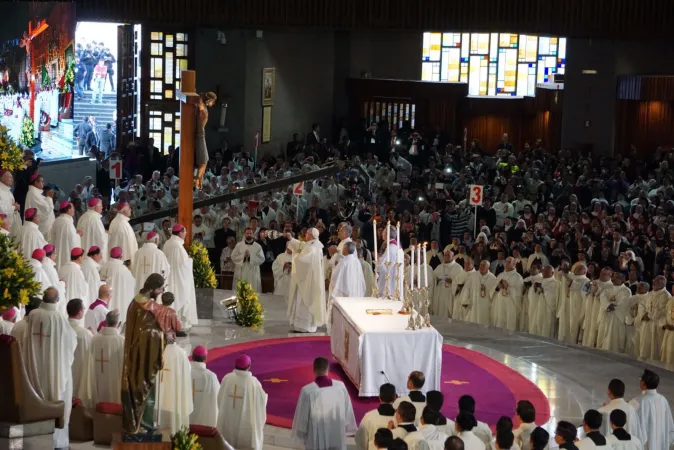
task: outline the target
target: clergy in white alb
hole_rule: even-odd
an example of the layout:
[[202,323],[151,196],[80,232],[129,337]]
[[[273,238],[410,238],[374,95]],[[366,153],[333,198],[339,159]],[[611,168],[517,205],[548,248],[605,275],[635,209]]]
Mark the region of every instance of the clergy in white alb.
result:
[[101,280],[109,286],[112,292],[111,296],[111,300],[108,308],[112,310],[119,310],[121,317],[125,318],[127,310],[136,293],[136,282],[131,272],[124,263],[125,257],[121,248],[117,247],[113,247],[110,251],[110,257],[106,263],[102,265],[100,270]]
[[637,284],[636,293],[629,298],[628,303],[627,313],[625,317],[626,332],[625,353],[636,358],[638,357],[637,349],[639,348],[639,337],[637,331],[636,322],[639,315],[639,309],[644,307],[650,286],[647,282],[638,282]]
[[373,270],[371,262],[366,261],[363,257],[363,247],[358,247],[357,251],[359,260],[362,268],[365,285],[365,297],[371,297],[373,292],[374,283],[375,283]]
[[504,328],[513,331],[517,330],[517,321],[521,311],[522,300],[523,280],[521,276],[516,270],[514,258],[508,257],[505,261],[505,270],[497,278],[492,309],[493,325],[500,328]]
[[420,424],[415,431],[406,435],[404,440],[407,444],[409,449],[424,450],[444,450],[444,444],[449,436],[443,431],[445,427],[435,426],[441,415],[431,407],[425,406],[422,410],[420,420]]
[[29,314],[28,319],[28,324],[24,337],[25,346],[21,346],[28,376],[33,386],[39,386],[46,401],[64,401],[64,428],[55,430],[54,437],[54,448],[65,448],[69,447],[68,426],[72,405],[73,390],[72,367],[77,341],[77,335],[70,325],[65,315],[58,311],[56,305],[59,300],[58,290],[49,287],[45,293],[40,307]]
[[536,311],[537,305],[533,298],[535,292],[533,288],[532,289],[534,283],[540,283],[543,277],[541,272],[542,268],[538,263],[535,263],[530,266],[529,276],[523,279],[523,285],[522,304],[519,319],[518,330],[529,334],[531,318],[536,317]]
[[599,279],[590,282],[589,291],[586,292],[585,303],[585,314],[583,324],[583,336],[582,345],[592,347],[601,345],[599,333],[599,325],[601,306],[601,296],[603,291],[613,286],[611,279],[614,271],[610,268],[606,267],[601,270]]
[[666,278],[663,276],[657,276],[653,282],[653,290],[646,295],[644,300],[639,306],[639,310],[635,319],[636,337],[635,341],[637,342],[635,352],[640,360],[659,360],[664,334],[663,326],[666,325],[667,304],[671,297],[669,293],[666,289]]
[[120,320],[120,314],[116,311],[111,311],[106,315],[105,322],[99,333],[95,335],[91,341],[86,365],[87,369],[86,390],[80,397],[88,408],[95,408],[97,404],[102,402],[115,403],[121,403],[121,386],[124,352],[124,337],[119,332]]
[[107,284],[103,284],[99,288],[96,299],[95,301],[91,303],[85,314],[84,321],[84,326],[94,335],[98,334],[99,330],[105,325],[105,320],[107,316],[108,312],[110,312],[108,305],[111,299],[111,289]]
[[551,338],[555,336],[555,329],[557,314],[557,307],[559,282],[554,276],[554,270],[552,266],[547,265],[543,267],[541,279],[533,283],[530,289],[532,290],[529,301],[535,303],[536,307],[534,317],[530,318],[529,329],[530,334]]
[[21,254],[27,259],[31,258],[32,252],[36,249],[42,249],[47,243],[39,229],[40,217],[36,209],[32,208],[25,211],[25,220],[16,239],[17,246]]
[[570,268],[568,259],[563,259],[554,276],[557,281],[557,292],[556,319],[558,323],[557,328],[557,333],[556,338],[562,341],[567,341],[570,330],[570,323],[569,325],[570,316],[569,312],[570,306],[570,289],[572,281],[569,277]]
[[216,427],[218,415],[218,406],[217,399],[220,387],[220,384],[216,375],[206,367],[207,351],[205,347],[201,346],[196,346],[192,352],[191,371],[192,381],[193,411],[190,417],[190,424],[212,427]]
[[610,401],[597,410],[603,414],[602,427],[602,433],[607,437],[611,432],[610,419],[609,417],[614,410],[621,410],[626,416],[626,422],[621,425],[626,431],[640,440],[644,438],[644,433],[641,426],[635,407],[629,403],[624,399],[625,385],[620,379],[612,379],[609,383],[607,393]]
[[434,273],[437,282],[434,291],[434,297],[432,303],[432,312],[441,318],[446,319],[450,317],[452,313],[453,298],[454,290],[454,281],[463,270],[459,264],[454,261],[452,250],[444,250],[442,257],[442,263],[435,268]]
[[293,239],[289,232],[286,236],[293,254],[290,288],[288,298],[288,308],[287,313],[290,325],[296,332],[316,332],[317,327],[326,323],[327,313],[325,290],[323,262],[323,245],[318,239],[319,233],[317,229],[312,228],[307,231],[304,242]]
[[328,375],[329,364],[327,359],[320,357],[314,360],[313,369],[315,380],[303,387],[300,393],[293,420],[291,435],[295,441],[307,449],[318,450],[347,450],[345,434],[355,432],[357,428],[352,405],[348,392],[343,382],[331,379]]
[[666,306],[665,317],[664,333],[661,351],[661,355],[660,359],[670,371],[674,368],[674,299],[670,298]]
[[108,244],[109,248],[117,247],[121,247],[125,260],[133,260],[135,254],[138,250],[138,244],[135,233],[129,223],[131,212],[131,208],[127,202],[121,202],[116,205],[117,214],[110,224]]
[[75,248],[81,248],[81,239],[74,225],[74,215],[75,211],[73,205],[66,201],[62,201],[59,206],[60,215],[56,218],[48,239],[49,243],[54,246],[56,254],[56,268],[58,272],[61,267],[69,262],[71,250]]
[[[47,244],[43,249],[45,252],[45,257],[42,261],[42,267],[49,281],[48,286],[55,287],[59,293],[59,297],[65,301],[66,297],[66,289],[64,281],[60,279],[56,266],[56,258],[55,247],[51,244]],[[63,310],[65,318],[65,306]]]
[[196,296],[193,275],[193,261],[187,253],[184,247],[184,241],[186,233],[185,227],[177,223],[172,230],[173,236],[164,244],[163,251],[170,266],[166,290],[174,294],[176,301],[172,307],[176,312],[184,330],[189,331],[198,321],[196,306]]
[[38,290],[40,296],[47,288],[51,286],[49,277],[47,275],[43,267],[43,262],[46,258],[46,252],[41,248],[33,250],[30,261],[28,263],[30,266],[34,275],[34,279],[40,286]]
[[[362,267],[357,257],[355,243],[351,242],[347,242],[343,247],[342,253],[343,257],[333,271],[330,283],[332,290],[330,299],[338,297],[365,297],[365,281],[363,276]],[[332,306],[328,304],[328,312]]]
[[40,232],[44,235],[45,240],[49,240],[48,237],[55,220],[53,195],[54,191],[52,189],[49,196],[45,195],[44,188],[44,182],[43,177],[36,172],[30,178],[30,185],[26,196],[25,209],[35,208],[40,216],[40,221],[38,225]]
[[601,304],[600,320],[602,323],[599,329],[603,337],[600,339],[604,350],[619,352],[625,352],[626,331],[625,318],[630,313],[628,301],[632,295],[630,289],[624,284],[625,280],[624,274],[620,272],[614,272],[612,276],[612,286],[604,290],[600,298]]
[[149,276],[153,273],[157,273],[161,275],[166,279],[170,276],[170,265],[164,253],[158,247],[159,235],[153,231],[147,234],[145,243],[136,253],[131,265],[131,271],[136,281],[136,287],[139,291]]
[[[378,281],[378,288],[380,296],[385,296],[387,292],[389,296],[395,296],[397,286],[399,293],[404,293],[404,275],[400,275],[397,264],[403,264],[403,257],[404,253],[396,239],[390,239],[385,248],[382,255],[377,259]],[[394,232],[395,228],[391,226],[389,233]],[[387,277],[388,279],[388,290],[387,287]]]
[[191,367],[187,355],[176,343],[166,345],[163,354],[163,365],[159,375],[157,402],[159,414],[159,427],[162,432],[172,435],[190,424],[190,416],[193,411]]
[[90,302],[97,298],[99,289],[102,283],[100,273],[100,264],[103,256],[100,248],[96,246],[88,248],[87,255],[83,258],[81,266],[82,272],[89,288],[89,293],[88,298]]
[[100,198],[91,198],[88,202],[88,209],[79,219],[77,223],[77,230],[81,232],[81,241],[83,249],[88,249],[95,246],[99,248],[102,256],[103,262],[107,261],[108,249],[108,235],[102,221],[102,214],[103,206]]
[[[343,252],[344,245],[352,241],[351,236],[353,230],[351,225],[347,222],[343,222],[338,225],[337,233],[340,240],[339,244],[336,246],[336,250],[334,253],[330,252],[328,256],[329,257],[328,266],[326,270],[327,274],[326,280],[332,280],[332,275],[335,269],[343,257],[344,257]],[[329,282],[328,287],[328,298],[332,290],[332,286]]]
[[613,450],[643,450],[643,445],[640,439],[627,431],[624,426],[628,423],[627,416],[624,411],[620,409],[616,409],[610,413],[608,420],[609,422],[611,433],[606,435],[607,443],[611,448]]
[[657,392],[660,381],[659,376],[651,370],[645,369],[640,381],[640,387],[642,395],[629,403],[638,402],[637,413],[644,436],[643,444],[645,450],[659,450],[671,448],[674,443],[674,423],[670,406],[666,398],[661,394]]
[[261,286],[260,265],[265,262],[265,256],[262,248],[254,239],[252,229],[246,228],[244,231],[244,239],[237,243],[231,255],[231,258],[235,265],[233,280],[233,289],[236,289],[238,281],[248,281],[255,292],[261,292]]
[[[73,299],[81,299],[86,308],[90,305],[89,294],[89,288],[81,268],[84,253],[81,248],[73,248],[70,253],[71,261],[63,265],[59,271],[59,278],[65,283],[66,289],[66,296],[63,303]],[[58,307],[66,315],[66,304]]]
[[77,343],[74,360],[72,366],[73,388],[73,395],[78,397],[86,392],[87,363],[87,359],[89,352],[90,343],[93,337],[91,333],[82,326],[83,318],[85,311],[84,305],[80,299],[72,299],[67,304],[68,322],[75,333],[77,338]]
[[274,295],[278,295],[287,298],[291,280],[292,260],[292,251],[287,243],[285,252],[278,255],[275,259],[272,265],[272,270],[274,278]]
[[238,449],[262,450],[264,441],[264,425],[266,421],[266,408],[268,397],[257,378],[250,373],[251,358],[243,354],[236,357],[234,371],[223,377],[217,397],[218,403],[218,417],[217,428],[228,443]]
[[453,294],[452,313],[451,318],[455,320],[465,320],[465,315],[466,311],[463,307],[461,297],[466,281],[470,274],[475,272],[473,260],[470,258],[466,258],[463,263],[463,270],[457,274],[453,283]]
[[490,262],[485,260],[480,263],[478,271],[467,275],[461,295],[458,300],[461,302],[465,321],[489,326],[490,322],[493,292],[496,286],[496,278],[490,270]]
[[374,441],[374,436],[378,429],[383,428],[388,428],[389,421],[395,421],[395,414],[396,410],[392,404],[397,398],[395,386],[389,383],[385,383],[379,387],[379,398],[380,404],[377,408],[366,413],[361,420],[355,436],[355,442],[358,450],[377,450]]
[[581,335],[581,327],[584,317],[585,310],[584,305],[585,296],[583,292],[584,287],[591,281],[586,277],[587,271],[587,267],[584,263],[573,266],[573,273],[567,274],[569,284],[568,289],[569,300],[567,312],[569,327],[565,337],[567,342],[577,344]]
[[11,235],[14,237],[18,235],[20,228],[22,224],[19,209],[19,205],[15,200],[14,196],[11,190],[14,183],[13,174],[9,171],[4,169],[0,169],[0,213],[5,215],[4,221]]

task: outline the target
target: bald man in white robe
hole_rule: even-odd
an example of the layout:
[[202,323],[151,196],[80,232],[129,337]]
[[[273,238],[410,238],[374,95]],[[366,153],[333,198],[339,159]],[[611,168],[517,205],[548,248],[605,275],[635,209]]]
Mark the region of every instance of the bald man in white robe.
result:
[[489,271],[490,265],[489,261],[481,261],[478,271],[469,274],[466,278],[463,290],[459,299],[463,308],[466,321],[483,325],[489,325],[491,316],[492,298],[496,284],[496,277]]
[[554,276],[554,270],[552,266],[547,265],[543,268],[542,275],[542,279],[535,281],[532,286],[533,291],[530,300],[536,303],[535,315],[530,321],[530,333],[541,336],[550,338],[555,336],[554,330],[557,316],[558,282]]
[[508,257],[505,261],[505,270],[497,278],[497,282],[494,291],[494,299],[492,308],[494,325],[495,326],[513,331],[517,330],[517,322],[521,311],[522,303],[522,296],[523,280],[520,274],[516,270],[514,258]]

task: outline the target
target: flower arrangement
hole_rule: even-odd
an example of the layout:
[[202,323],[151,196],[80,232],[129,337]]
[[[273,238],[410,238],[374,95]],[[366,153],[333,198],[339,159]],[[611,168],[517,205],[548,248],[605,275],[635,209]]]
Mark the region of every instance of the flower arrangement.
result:
[[237,294],[237,308],[236,323],[241,326],[246,327],[257,328],[263,324],[264,318],[264,311],[259,301],[257,293],[253,289],[250,283],[246,281],[240,280],[237,284],[236,290]]
[[198,436],[195,434],[189,434],[189,427],[185,427],[171,436],[172,450],[202,450],[202,446],[198,442]]
[[217,287],[217,281],[214,270],[210,262],[208,251],[201,242],[195,241],[190,245],[188,252],[189,256],[193,258],[193,275],[195,288],[202,288],[213,289]]
[[20,139],[20,144],[30,148],[35,144],[34,138],[35,128],[33,120],[29,117],[25,117],[23,122]]
[[31,267],[25,259],[18,253],[17,249],[8,236],[0,233],[0,307],[10,307],[28,304],[31,297],[39,294],[41,287],[38,281],[35,280],[34,273]]
[[7,170],[13,172],[20,170],[24,167],[23,152],[9,135],[6,127],[0,125],[0,169]]
[[43,89],[47,89],[51,87],[51,79],[49,75],[45,64],[42,65],[41,76],[41,86]]

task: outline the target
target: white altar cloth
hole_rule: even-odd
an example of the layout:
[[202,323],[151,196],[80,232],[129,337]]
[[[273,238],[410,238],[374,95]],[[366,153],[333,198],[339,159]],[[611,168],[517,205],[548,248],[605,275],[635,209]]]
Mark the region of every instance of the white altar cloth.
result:
[[[409,316],[398,314],[403,302],[374,298],[335,298],[333,302],[331,338],[331,352],[352,382],[359,389],[359,396],[366,397],[379,396],[379,386],[387,382],[394,384],[399,395],[407,394],[407,379],[411,371],[418,370],[424,372],[426,380],[423,391],[440,390],[441,386],[442,347],[443,339],[434,327],[417,330],[406,330]],[[383,314],[379,315],[368,314],[366,310],[388,310],[392,310],[392,315]]]

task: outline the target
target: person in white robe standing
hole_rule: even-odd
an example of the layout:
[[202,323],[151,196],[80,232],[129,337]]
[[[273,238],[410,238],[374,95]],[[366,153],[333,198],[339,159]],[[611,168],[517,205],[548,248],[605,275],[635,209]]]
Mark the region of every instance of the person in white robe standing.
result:
[[316,332],[317,327],[326,323],[327,313],[325,290],[323,260],[323,245],[318,239],[319,233],[317,229],[313,228],[307,230],[304,243],[292,238],[291,233],[286,234],[293,256],[291,275],[291,283],[288,298],[288,308],[287,313],[290,325],[295,332]]
[[617,409],[610,413],[608,420],[612,433],[607,435],[607,444],[614,450],[643,450],[643,445],[640,439],[639,439],[629,432],[624,428],[627,423],[627,415],[623,410]]
[[568,288],[569,298],[568,302],[569,330],[566,336],[566,341],[574,344],[579,343],[581,336],[581,327],[584,317],[585,310],[584,305],[584,297],[583,289],[590,281],[587,277],[587,266],[583,263],[575,265],[572,269],[572,273],[567,274],[569,284]]
[[118,311],[110,311],[105,318],[105,326],[93,337],[91,341],[86,364],[87,369],[86,388],[80,397],[88,408],[94,409],[98,403],[104,402],[111,403],[121,403],[121,386],[125,338],[119,332],[120,320],[120,315]]
[[640,310],[645,311],[644,305],[648,297],[648,292],[650,289],[650,285],[645,282],[638,282],[636,292],[628,301],[627,313],[625,317],[626,333],[625,353],[633,357],[638,358],[637,350],[640,345],[637,325],[637,321],[639,317]]
[[19,308],[13,307],[0,316],[0,334],[11,335],[19,316],[18,309]]
[[118,310],[122,317],[126,317],[127,310],[136,293],[136,282],[131,272],[123,261],[126,259],[120,247],[113,247],[110,251],[110,257],[106,263],[102,265],[100,270],[101,280],[111,287],[112,295],[111,301],[109,305],[109,309]]
[[531,318],[536,317],[536,311],[537,305],[533,298],[535,292],[533,288],[532,289],[534,283],[538,283],[542,280],[543,276],[541,272],[542,268],[538,262],[531,264],[529,271],[529,276],[523,279],[523,285],[522,304],[519,319],[518,330],[523,332],[530,333]]
[[485,260],[480,262],[479,270],[468,275],[465,281],[463,290],[459,299],[462,305],[465,321],[483,325],[490,325],[493,292],[496,286],[496,278],[490,270],[490,262]]
[[72,407],[73,388],[72,367],[77,341],[76,333],[70,326],[66,317],[58,310],[56,305],[59,301],[59,295],[57,290],[53,288],[48,288],[38,309],[32,311],[28,318],[28,323],[24,338],[25,346],[21,346],[25,356],[24,360],[29,379],[34,386],[39,386],[45,400],[52,401],[64,401],[64,428],[56,429],[54,433],[54,448],[67,448],[69,444],[68,426]]
[[80,394],[86,393],[86,386],[87,368],[86,364],[90,346],[93,335],[81,325],[85,310],[82,300],[78,299],[72,299],[67,304],[68,322],[75,333],[77,338],[77,343],[74,360],[72,365],[73,395],[81,399]]
[[630,434],[640,440],[645,437],[634,406],[624,400],[625,385],[620,379],[613,379],[609,382],[607,393],[610,401],[597,410],[603,414],[603,421],[602,432],[606,437],[611,433],[611,429],[609,417],[614,410],[621,410],[626,416],[626,421],[621,426]]
[[88,300],[91,302],[97,298],[99,289],[101,285],[100,266],[102,259],[102,252],[100,248],[96,246],[93,246],[88,249],[87,255],[83,259],[81,266],[82,272],[87,283],[89,290]]
[[111,288],[106,284],[104,284],[99,287],[95,301],[91,303],[85,314],[84,321],[84,326],[95,336],[104,325],[109,310],[108,305],[111,299]]
[[131,208],[129,204],[125,202],[121,202],[116,205],[117,214],[110,224],[108,244],[109,248],[117,247],[121,247],[125,260],[133,260],[135,254],[138,250],[138,243],[133,229],[129,223],[131,212]]
[[44,191],[44,178],[36,172],[29,179],[30,184],[26,198],[25,207],[26,210],[33,208],[37,209],[40,220],[38,227],[44,238],[48,241],[49,233],[55,221],[54,204],[53,198],[54,194],[54,190],[48,190],[46,194]]
[[13,237],[18,235],[22,224],[20,212],[19,213],[20,206],[15,200],[14,196],[11,190],[14,183],[13,175],[9,170],[0,169],[0,214],[4,214],[6,218],[2,221],[7,223],[7,229]]
[[166,345],[163,354],[163,365],[159,375],[159,382],[157,400],[159,415],[159,427],[162,432],[172,435],[183,428],[189,427],[190,416],[193,411],[192,382],[190,364],[186,353],[176,343]]
[[374,282],[374,274],[371,262],[366,261],[364,258],[364,252],[363,247],[358,247],[357,250],[358,258],[360,262],[362,268],[365,285],[365,297],[371,297],[373,292]]
[[131,271],[136,281],[136,291],[140,290],[149,276],[153,273],[158,273],[168,280],[170,273],[170,265],[164,253],[158,248],[159,236],[155,231],[147,233],[145,244],[136,253],[131,265]]
[[437,283],[434,290],[434,297],[433,301],[434,309],[433,313],[441,318],[445,319],[451,317],[452,312],[454,285],[454,281],[461,272],[463,272],[463,268],[453,260],[454,256],[452,250],[445,250],[442,256],[443,262],[435,268],[434,273]]
[[377,450],[374,441],[375,435],[380,428],[387,428],[390,421],[394,420],[396,410],[393,405],[397,397],[395,386],[389,383],[385,383],[379,387],[379,398],[380,404],[377,409],[367,412],[360,421],[355,437],[356,446],[358,450]]
[[552,266],[546,265],[542,271],[542,278],[534,282],[530,289],[533,291],[529,299],[536,304],[535,315],[530,319],[529,332],[535,335],[551,338],[556,335],[554,331],[557,316],[558,288],[559,282],[554,276],[554,270]]
[[[378,285],[379,295],[383,297],[388,292],[389,296],[393,297],[396,292],[396,286],[401,296],[404,291],[404,275],[400,274],[396,264],[403,263],[403,257],[404,253],[400,245],[396,239],[390,239],[383,250],[383,254],[377,259],[378,281]],[[391,226],[388,233],[392,236],[396,236],[396,228]],[[388,280],[388,290],[387,287],[387,274],[389,275]],[[386,237],[386,231],[382,234]]]
[[568,259],[564,258],[557,269],[554,276],[557,281],[558,290],[556,298],[557,299],[556,312],[556,319],[558,322],[556,338],[561,341],[567,341],[570,330],[570,320],[571,316],[569,312],[570,306],[570,289],[572,282],[569,276],[570,269],[570,263]]
[[235,265],[233,280],[233,289],[236,290],[238,281],[242,280],[247,281],[256,292],[261,293],[261,284],[260,265],[265,262],[265,256],[262,248],[254,239],[253,230],[247,227],[244,231],[244,236],[243,240],[237,243],[231,255],[231,258]]
[[[25,307],[25,314],[22,320],[17,320],[13,327],[11,331],[11,336],[15,338],[19,343],[24,352],[26,347],[25,338],[26,331],[28,327],[28,317],[30,313],[34,310],[38,308],[42,301],[40,297],[35,296],[31,298],[29,302]],[[16,313],[18,316],[18,311]]]
[[352,242],[347,242],[343,247],[342,254],[342,258],[332,272],[332,276],[330,282],[331,291],[329,296],[327,310],[327,329],[330,330],[332,313],[332,304],[335,297],[350,297],[361,298],[365,296],[365,282],[362,267],[356,255],[356,245]]
[[670,297],[669,301],[667,303],[665,311],[665,325],[663,326],[664,332],[660,359],[670,371],[674,368],[674,299]]
[[523,280],[520,274],[516,270],[514,258],[508,257],[505,261],[505,270],[497,278],[492,309],[493,325],[497,327],[504,328],[513,331],[517,330],[517,321],[521,311],[522,303],[522,296]]
[[217,427],[218,411],[218,403],[217,403],[220,384],[216,375],[206,367],[207,351],[205,347],[201,346],[196,346],[192,353],[191,369],[192,383],[192,391],[194,408],[190,418],[190,425],[199,425],[213,427]]
[[440,413],[429,406],[424,406],[420,418],[420,424],[417,428],[417,430],[406,435],[404,439],[409,448],[420,450],[444,450],[444,445],[449,436],[444,431],[446,427],[436,427],[436,424],[440,417]]
[[264,443],[264,425],[266,421],[266,408],[268,397],[257,378],[251,374],[251,358],[243,354],[236,357],[234,371],[224,376],[218,393],[218,419],[217,428],[230,445],[235,448],[261,450]]
[[81,234],[82,247],[88,249],[94,246],[100,248],[103,262],[107,261],[108,249],[108,235],[102,221],[102,214],[103,207],[101,199],[95,197],[88,200],[88,209],[79,219],[77,223],[77,229]]
[[630,313],[628,307],[628,302],[631,296],[631,291],[625,284],[625,277],[623,273],[619,272],[614,272],[612,276],[612,281],[613,285],[603,291],[600,300],[602,302],[600,316],[601,325],[600,330],[602,334],[602,349],[617,352],[624,352],[625,348],[626,335],[625,316]]
[[56,256],[55,247],[51,244],[47,244],[43,249],[45,252],[45,257],[42,261],[42,267],[49,281],[48,286],[55,287],[59,292],[59,297],[65,301],[66,295],[66,289],[64,281],[60,280],[58,272],[56,268]]
[[640,388],[642,395],[634,400],[638,403],[637,414],[645,437],[643,443],[645,450],[659,450],[671,448],[674,443],[674,422],[669,404],[666,398],[657,392],[660,381],[659,376],[653,371],[646,369],[642,375],[640,381]]
[[635,320],[635,324],[637,335],[636,340],[638,344],[635,351],[639,360],[659,360],[661,355],[661,350],[664,334],[663,326],[667,324],[667,304],[671,297],[669,293],[666,289],[666,278],[663,276],[657,276],[653,282],[653,290],[646,296],[644,301],[639,307],[638,313]]
[[[328,267],[326,268],[327,274],[326,280],[331,280],[333,272],[343,257],[343,249],[345,244],[352,241],[351,237],[353,230],[352,226],[348,222],[343,222],[338,225],[337,233],[340,240],[339,244],[335,247],[334,245],[329,246],[329,258]],[[332,285],[328,284],[328,294],[332,289]]]
[[461,296],[467,280],[471,273],[475,272],[473,259],[469,258],[466,258],[463,263],[463,270],[457,274],[453,283],[453,294],[452,313],[451,318],[454,320],[465,320],[465,315],[466,311],[462,304]]
[[16,239],[18,249],[24,257],[24,258],[29,259],[35,249],[42,249],[47,243],[39,229],[40,217],[36,208],[30,208],[25,211],[25,220]]
[[198,322],[196,303],[196,296],[193,277],[193,261],[187,253],[184,247],[184,241],[186,233],[184,226],[177,224],[172,227],[172,237],[164,244],[163,251],[170,266],[170,269],[167,281],[167,291],[174,293],[176,301],[172,307],[176,312],[182,325],[182,331],[187,332]]
[[64,201],[59,204],[59,215],[55,220],[48,241],[54,246],[56,254],[56,270],[60,271],[61,267],[69,262],[70,253],[72,249],[81,247],[81,238],[76,229],[74,223],[74,217],[75,211],[73,206],[69,201]]
[[601,305],[601,295],[603,291],[613,286],[611,279],[614,271],[610,268],[606,267],[601,270],[599,279],[590,282],[589,290],[586,294],[585,305],[586,305],[585,314],[583,325],[583,338],[582,345],[592,347],[596,346],[600,347],[602,343],[600,340],[604,336],[599,336],[599,325]]
[[274,278],[274,295],[278,295],[287,298],[288,292],[290,286],[292,266],[292,251],[289,247],[289,242],[286,246],[286,251],[280,254],[276,257],[272,266],[272,270]]
[[603,449],[608,450],[611,448],[607,444],[605,436],[600,431],[602,424],[602,414],[596,410],[590,409],[585,412],[583,419],[583,430],[586,436],[575,444],[579,450],[586,450]]
[[44,270],[43,265],[43,261],[45,260],[46,254],[42,248],[38,248],[33,251],[29,263],[31,267],[34,274],[34,280],[40,284],[39,292],[40,296],[47,288],[51,286],[49,278]]
[[90,301],[88,297],[89,293],[89,288],[81,268],[84,253],[83,249],[76,247],[71,250],[70,255],[71,261],[63,265],[59,271],[59,278],[65,283],[66,289],[66,296],[64,300],[64,305],[58,308],[66,315],[66,304],[69,300],[76,299],[81,299],[86,309],[89,305]]
[[313,369],[315,380],[303,387],[300,393],[293,420],[292,429],[292,437],[306,448],[314,450],[330,450],[334,449],[347,450],[345,438],[346,433],[354,433],[357,429],[352,404],[347,390],[343,382],[331,379],[328,375],[329,363],[327,359],[320,357],[314,360]]

